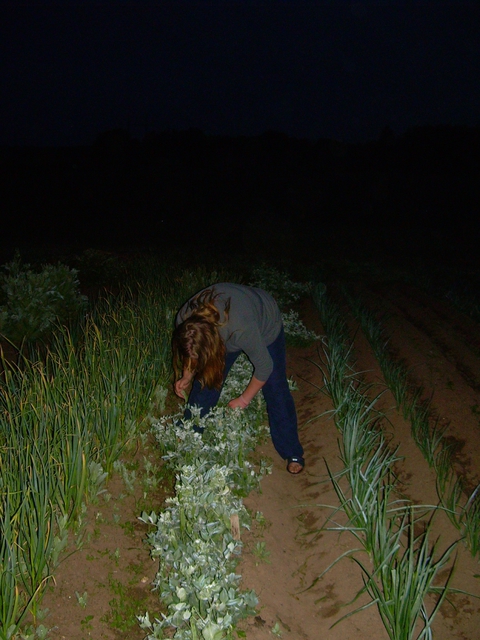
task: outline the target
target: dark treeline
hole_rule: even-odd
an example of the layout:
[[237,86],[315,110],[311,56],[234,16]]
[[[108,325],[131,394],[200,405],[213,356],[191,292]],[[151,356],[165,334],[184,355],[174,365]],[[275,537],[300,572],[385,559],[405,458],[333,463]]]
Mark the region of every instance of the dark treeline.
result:
[[274,131],[251,137],[208,136],[199,131],[150,133],[140,142],[121,129],[102,133],[91,146],[78,148],[5,148],[0,151],[1,177],[2,249],[21,243],[67,244],[101,248],[127,246],[179,246],[193,251],[197,247],[282,255],[302,258],[332,251],[363,256],[379,252],[394,255],[424,254],[465,259],[479,254],[480,180],[480,129],[446,126],[417,127],[398,137],[385,128],[378,140],[361,144],[343,144],[332,140],[302,141]]

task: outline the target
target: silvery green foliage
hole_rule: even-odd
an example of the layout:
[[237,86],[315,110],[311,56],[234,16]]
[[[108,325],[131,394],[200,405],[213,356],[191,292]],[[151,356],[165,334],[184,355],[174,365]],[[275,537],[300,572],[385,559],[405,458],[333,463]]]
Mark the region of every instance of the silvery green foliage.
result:
[[314,332],[307,329],[300,319],[298,312],[291,310],[286,313],[282,313],[282,317],[286,339],[291,344],[299,346],[307,345],[314,341],[319,340],[321,337]]
[[[191,407],[192,419],[186,420],[182,414],[163,417],[153,426],[153,430],[165,453],[163,457],[177,468],[204,459],[210,464],[223,465],[229,469],[228,479],[231,485],[239,494],[246,495],[257,487],[266,470],[261,466],[257,472],[246,458],[247,454],[255,448],[259,438],[266,433],[266,426],[258,424],[255,407],[250,406],[245,410],[234,410],[218,406],[203,418],[199,416],[200,410],[196,407]],[[194,431],[194,427],[205,428],[203,435]]]
[[[239,396],[244,391],[252,376],[253,372],[253,367],[245,354],[241,354],[237,359],[223,387],[218,406],[226,406],[231,399]],[[248,407],[245,415],[252,421],[252,416],[256,416],[256,420],[262,421],[265,413],[265,404],[261,390]],[[288,380],[290,390],[296,390],[298,385],[292,380]],[[255,427],[256,436],[261,435],[262,427]],[[265,434],[267,429],[265,426]]]
[[[258,600],[253,592],[240,592],[238,584],[242,576],[235,573],[235,565],[241,550],[241,542],[232,537],[230,516],[238,515],[241,524],[248,525],[248,514],[239,497],[235,496],[230,488],[229,469],[198,460],[195,464],[182,466],[177,476],[177,495],[167,501],[167,508],[159,516],[143,514],[142,520],[156,525],[156,531],[150,534],[149,541],[152,547],[152,556],[161,558],[161,565],[153,585],[169,612],[149,627],[153,631],[156,626],[177,628],[174,638],[184,640],[192,638],[192,622],[204,637],[203,630],[213,625],[227,633],[240,618],[253,613]],[[140,618],[143,628],[149,628],[147,618]]]
[[[162,417],[152,427],[164,453],[164,458],[177,472],[176,495],[167,501],[167,508],[161,513],[142,514],[141,520],[156,527],[149,537],[153,556],[162,558],[154,584],[168,612],[151,622],[148,612],[139,618],[141,627],[149,632],[148,640],[164,637],[163,629],[173,627],[175,640],[220,640],[231,638],[234,626],[240,618],[253,614],[257,603],[257,598],[253,591],[241,592],[239,586],[241,576],[235,573],[235,566],[241,551],[241,541],[233,538],[231,516],[238,516],[240,526],[248,528],[249,518],[240,496],[247,495],[270,470],[263,461],[257,470],[246,458],[266,433],[264,400],[261,394],[244,410],[226,408],[228,401],[243,391],[252,374],[252,367],[246,356],[240,356],[232,368],[225,384],[218,406],[201,419],[199,407],[191,407],[192,418],[187,420],[180,414]],[[203,435],[194,431],[194,425],[204,429]]]
[[168,390],[164,387],[159,384],[154,390],[151,397],[150,402],[149,410],[153,413],[157,414],[165,410],[166,399],[168,394]]
[[276,299],[277,303],[281,309],[287,308],[302,296],[308,294],[311,289],[311,283],[306,283],[294,282],[286,271],[280,271],[274,267],[263,265],[253,269],[250,285],[251,286],[260,288],[268,292]]
[[[237,397],[244,391],[251,378],[253,371],[253,367],[245,354],[241,354],[236,360],[227,378],[223,387],[219,402],[219,406],[226,405],[232,398]],[[261,416],[264,406],[262,394],[258,394],[253,403],[257,409],[257,411]]]

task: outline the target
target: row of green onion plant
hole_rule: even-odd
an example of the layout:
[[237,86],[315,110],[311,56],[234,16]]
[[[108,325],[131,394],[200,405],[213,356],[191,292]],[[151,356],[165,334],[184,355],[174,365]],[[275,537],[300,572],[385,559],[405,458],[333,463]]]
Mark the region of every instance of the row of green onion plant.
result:
[[446,430],[438,427],[438,420],[433,419],[429,402],[421,401],[422,389],[414,386],[409,381],[407,368],[403,363],[396,361],[388,347],[389,341],[385,334],[385,330],[376,313],[362,304],[358,295],[353,296],[346,290],[343,290],[380,365],[386,383],[394,395],[398,409],[403,411],[404,417],[410,420],[413,439],[421,451],[430,467],[437,473],[437,492],[442,505],[455,527],[459,530],[466,545],[474,558],[480,553],[480,485],[469,492],[463,479],[457,476],[452,463],[452,454],[450,444],[444,436]]
[[[328,472],[341,506],[334,508],[334,515],[340,511],[346,518],[346,523],[336,523],[330,516],[328,528],[352,533],[362,545],[361,549],[353,549],[340,557],[350,556],[362,569],[364,585],[354,600],[366,591],[371,597],[370,602],[343,616],[338,622],[366,607],[376,605],[390,640],[404,640],[432,638],[432,623],[440,605],[448,592],[454,565],[450,568],[446,583],[442,586],[433,585],[438,573],[450,560],[455,544],[438,556],[436,543],[430,546],[431,518],[420,535],[415,537],[415,525],[424,515],[421,511],[432,511],[430,506],[419,507],[396,497],[396,481],[392,467],[399,458],[396,450],[391,450],[380,427],[375,406],[376,398],[370,399],[371,387],[363,383],[360,374],[355,380],[353,357],[346,326],[338,308],[325,294],[324,289],[319,289],[314,296],[327,336],[324,342],[324,351],[340,352],[348,362],[349,371],[345,382],[338,381],[337,385],[343,389],[343,394],[331,395],[334,406],[334,419],[341,435],[340,454],[345,469],[334,475],[327,466]],[[338,376],[331,369],[323,373],[324,386],[327,390]],[[426,600],[430,593],[439,597],[432,610],[428,610]],[[362,550],[368,553],[370,566],[358,559],[356,553]],[[325,356],[324,361],[333,366],[336,361]],[[313,582],[318,582],[325,572]],[[341,370],[346,370],[343,362]]]
[[69,529],[79,530],[84,517],[85,503],[101,491],[119,456],[135,440],[156,388],[165,388],[170,378],[170,338],[174,310],[182,304],[192,288],[200,289],[219,277],[217,273],[183,271],[173,266],[162,271],[159,264],[149,264],[149,278],[142,284],[133,269],[131,286],[116,296],[106,297],[90,309],[86,317],[70,330],[59,325],[47,345],[35,350],[15,364],[2,358],[3,372],[0,384],[0,639],[14,638],[28,618],[35,625],[38,605],[46,585],[51,581],[61,553],[65,547]]

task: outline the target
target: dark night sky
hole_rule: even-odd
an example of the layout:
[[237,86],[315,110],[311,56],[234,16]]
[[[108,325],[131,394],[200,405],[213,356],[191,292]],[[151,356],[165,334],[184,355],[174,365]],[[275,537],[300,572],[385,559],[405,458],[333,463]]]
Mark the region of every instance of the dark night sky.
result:
[[33,2],[3,1],[0,31],[0,144],[74,145],[91,143],[100,131],[121,127],[140,137],[148,130],[199,128],[209,134],[254,135],[267,130],[281,131],[295,137],[334,138],[347,142],[375,139],[387,124],[398,134],[415,125],[455,124],[480,125],[480,3],[457,0],[452,2],[335,0],[329,1],[254,1],[248,0],[148,2],[142,0],[107,2],[79,1]]

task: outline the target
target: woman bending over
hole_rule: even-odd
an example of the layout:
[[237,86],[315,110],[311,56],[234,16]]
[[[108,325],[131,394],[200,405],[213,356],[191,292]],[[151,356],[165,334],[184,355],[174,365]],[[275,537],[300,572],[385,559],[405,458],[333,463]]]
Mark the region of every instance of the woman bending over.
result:
[[[176,381],[174,385],[175,393],[182,398],[192,383],[188,401],[189,406],[198,405],[202,417],[217,404],[224,383],[230,369],[241,352],[245,353],[255,369],[247,386],[239,396],[230,400],[228,407],[245,409],[261,388],[266,404],[272,441],[277,452],[287,463],[287,470],[294,475],[300,473],[304,469],[303,448],[299,441],[296,410],[287,380],[285,339],[281,314],[277,304],[271,295],[261,289],[230,283],[217,283],[199,292],[183,305],[177,315],[172,339],[174,368]],[[191,415],[187,408],[187,418]]]

